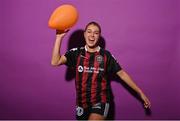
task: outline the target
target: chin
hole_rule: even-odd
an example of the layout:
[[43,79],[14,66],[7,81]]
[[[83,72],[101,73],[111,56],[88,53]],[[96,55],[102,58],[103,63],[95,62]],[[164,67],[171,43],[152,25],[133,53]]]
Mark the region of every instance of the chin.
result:
[[93,48],[97,46],[94,44],[89,44],[87,45],[89,48]]

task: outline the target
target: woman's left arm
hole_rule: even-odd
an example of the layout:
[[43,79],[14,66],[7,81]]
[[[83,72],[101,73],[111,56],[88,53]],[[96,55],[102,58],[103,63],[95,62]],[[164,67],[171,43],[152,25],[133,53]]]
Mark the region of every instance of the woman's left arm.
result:
[[141,98],[144,103],[144,107],[146,108],[150,108],[151,104],[148,98],[147,97],[142,91],[135,83],[127,73],[128,72],[123,71],[125,70],[121,70],[116,73],[128,86],[129,86],[140,95]]

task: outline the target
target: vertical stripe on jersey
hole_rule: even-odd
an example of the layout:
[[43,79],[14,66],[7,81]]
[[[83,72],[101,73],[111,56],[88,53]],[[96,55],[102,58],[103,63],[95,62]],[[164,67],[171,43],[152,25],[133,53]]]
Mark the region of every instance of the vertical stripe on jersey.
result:
[[[88,72],[83,71],[82,78],[82,95],[81,93],[82,97],[82,101],[83,107],[87,107],[87,105],[86,101],[87,97],[86,98],[87,94],[87,91],[86,93],[87,87],[88,83],[87,85]],[[85,53],[85,58],[83,60],[83,66],[85,71],[85,68],[89,66],[89,60],[88,60],[90,56],[90,54],[86,52]]]
[[103,58],[104,56],[104,73],[106,73],[107,69],[107,56],[104,52]]
[[[99,73],[97,77],[97,87],[96,100],[97,102],[101,102],[101,92],[102,88],[101,84],[102,82],[102,78],[104,75],[104,71],[102,72],[103,71],[99,71]],[[104,58],[103,61],[99,64],[99,68],[103,68],[104,70]],[[100,50],[100,54],[103,58],[104,56],[104,51]]]
[[99,56],[99,53],[95,53],[94,62],[94,67],[93,65],[94,69],[94,70],[92,78],[91,94],[91,101],[93,104],[97,103],[96,99],[97,87],[97,77],[100,72],[98,69],[99,69],[99,65],[101,65],[97,62],[96,58],[98,54]]
[[80,64],[80,54],[77,59],[76,72],[76,79],[75,83],[76,87],[76,97],[77,95],[76,99],[78,101],[76,101],[78,106],[79,103],[79,99],[81,99],[79,96],[79,92],[80,94],[79,89],[81,88],[79,84],[80,84],[79,79],[78,65]]
[[[93,73],[88,73],[88,76],[86,90],[86,99],[87,105],[91,105],[91,88],[92,84],[91,86],[92,82],[92,77]],[[94,63],[93,62],[95,55],[93,54],[91,54],[89,60],[89,67],[88,65],[89,68],[94,67]],[[88,54],[90,54],[89,52]]]
[[[107,100],[108,91],[107,87],[111,85],[108,85],[107,81],[108,80],[103,77],[107,77],[105,76],[107,75],[103,76],[101,86],[102,86],[101,93],[101,100],[102,102],[106,102]],[[105,53],[104,54],[104,74],[107,74],[105,73],[106,71],[107,57]]]
[[81,86],[82,80],[82,72],[79,72],[78,69],[79,65],[83,67],[83,58],[80,56],[85,54],[82,54],[85,52],[83,51],[81,52],[79,53],[81,54],[79,54],[77,63],[76,68],[76,80],[77,94],[77,102],[79,106],[82,106],[81,99],[82,101],[82,95],[81,97],[82,92],[81,88],[82,90],[82,84]]

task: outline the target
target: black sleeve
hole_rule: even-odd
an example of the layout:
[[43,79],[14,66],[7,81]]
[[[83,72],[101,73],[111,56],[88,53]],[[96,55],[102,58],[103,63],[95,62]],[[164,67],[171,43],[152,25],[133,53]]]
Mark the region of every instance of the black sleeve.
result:
[[109,54],[108,59],[107,68],[107,72],[110,74],[115,74],[122,69],[118,62],[114,57],[114,56],[109,53],[108,56]]
[[69,67],[75,67],[76,65],[77,58],[76,60],[78,48],[74,48],[66,52],[64,56],[67,58],[67,62],[65,64]]

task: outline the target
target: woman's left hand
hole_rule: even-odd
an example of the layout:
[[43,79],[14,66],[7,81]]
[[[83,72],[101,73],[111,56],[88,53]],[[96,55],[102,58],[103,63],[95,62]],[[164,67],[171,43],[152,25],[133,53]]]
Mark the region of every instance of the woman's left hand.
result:
[[151,104],[149,100],[145,95],[146,94],[141,93],[140,96],[141,98],[144,103],[144,108],[146,108],[146,109],[151,107]]

